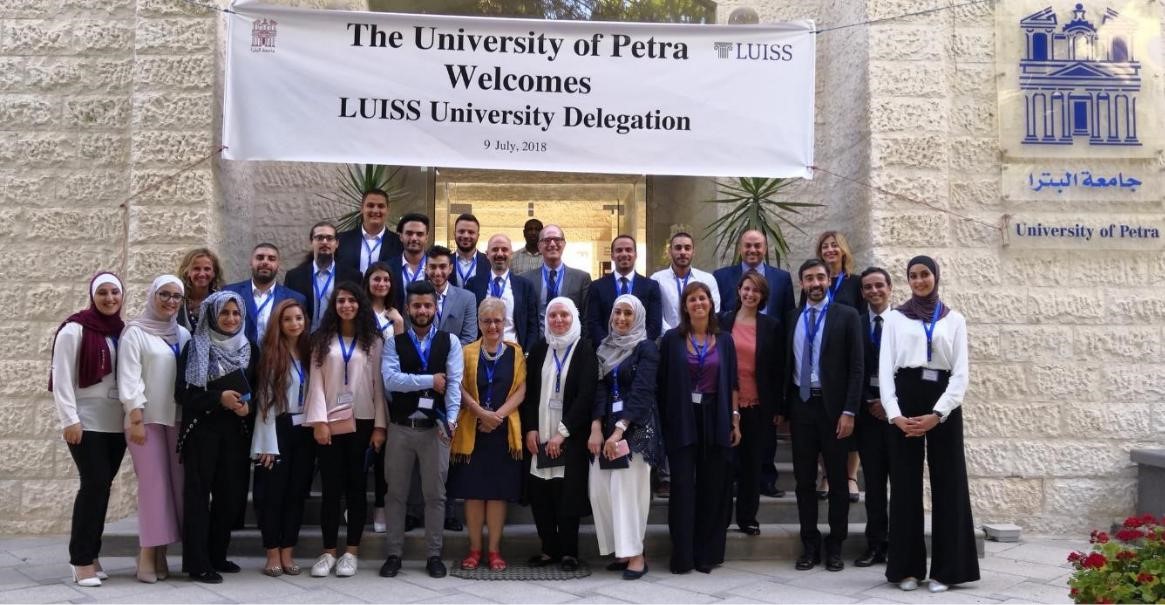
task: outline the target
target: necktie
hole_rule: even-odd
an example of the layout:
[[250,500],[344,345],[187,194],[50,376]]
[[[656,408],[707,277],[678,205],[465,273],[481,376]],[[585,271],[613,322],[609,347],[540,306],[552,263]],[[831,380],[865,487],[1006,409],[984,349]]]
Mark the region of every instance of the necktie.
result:
[[495,297],[500,298],[503,296],[504,292],[501,277],[495,277],[491,294]]
[[551,270],[548,277],[547,298],[547,302],[559,296],[558,287],[557,274],[557,270]]
[[875,316],[875,325],[872,338],[875,350],[880,350],[880,345],[882,337],[883,318],[880,316]]
[[[810,397],[811,377],[813,350],[813,339],[809,338],[810,334],[808,327],[805,328],[805,340],[804,344],[799,377],[800,385],[799,393],[802,401],[808,401]],[[813,327],[816,323],[817,308],[810,307],[809,325]]]
[[620,295],[625,295],[630,293],[628,281],[627,277],[620,277],[620,287],[619,291]]

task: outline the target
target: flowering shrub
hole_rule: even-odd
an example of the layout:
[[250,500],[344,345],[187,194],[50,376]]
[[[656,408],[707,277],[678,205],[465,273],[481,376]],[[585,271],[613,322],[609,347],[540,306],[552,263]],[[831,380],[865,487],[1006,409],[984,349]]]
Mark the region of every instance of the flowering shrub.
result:
[[1071,596],[1075,603],[1165,603],[1165,517],[1159,525],[1153,515],[1146,515],[1139,517],[1128,517],[1112,537],[1107,532],[1093,531],[1090,538],[1091,552],[1072,552],[1067,557],[1075,570],[1069,582]]

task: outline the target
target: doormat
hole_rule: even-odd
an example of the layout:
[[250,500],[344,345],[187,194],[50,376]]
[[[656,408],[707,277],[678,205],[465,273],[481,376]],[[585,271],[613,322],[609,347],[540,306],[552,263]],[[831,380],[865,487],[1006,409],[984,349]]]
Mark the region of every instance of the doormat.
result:
[[450,576],[471,580],[498,581],[555,581],[568,580],[586,577],[591,575],[591,570],[585,562],[580,562],[579,568],[574,571],[563,571],[557,564],[538,567],[532,567],[523,563],[508,563],[507,569],[500,571],[493,571],[489,569],[487,559],[483,558],[480,565],[477,569],[469,570],[461,568],[460,563],[454,565],[450,571]]

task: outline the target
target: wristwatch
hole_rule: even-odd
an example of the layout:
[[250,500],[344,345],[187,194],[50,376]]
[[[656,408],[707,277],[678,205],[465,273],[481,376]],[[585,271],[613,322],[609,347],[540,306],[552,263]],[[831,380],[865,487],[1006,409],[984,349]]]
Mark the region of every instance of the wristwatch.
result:
[[620,430],[626,432],[628,427],[628,423],[624,420],[620,420],[615,423],[615,428]]
[[946,421],[947,415],[937,410],[932,410],[932,413],[939,417],[939,423],[942,423]]

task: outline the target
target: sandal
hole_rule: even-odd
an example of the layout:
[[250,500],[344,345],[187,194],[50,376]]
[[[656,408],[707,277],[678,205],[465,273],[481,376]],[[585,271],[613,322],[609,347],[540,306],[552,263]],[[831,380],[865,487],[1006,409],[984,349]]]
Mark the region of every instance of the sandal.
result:
[[467,570],[476,570],[479,566],[481,555],[481,551],[478,549],[471,549],[467,557],[464,558],[461,562],[461,568]]
[[488,553],[489,565],[490,570],[496,572],[503,571],[507,568],[507,564],[498,551],[491,551]]
[[860,491],[857,489],[858,485],[856,477],[851,477],[847,480],[855,487],[849,493],[849,501],[856,504],[860,499]]

